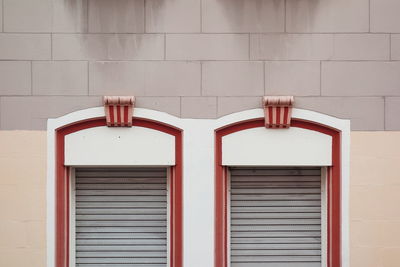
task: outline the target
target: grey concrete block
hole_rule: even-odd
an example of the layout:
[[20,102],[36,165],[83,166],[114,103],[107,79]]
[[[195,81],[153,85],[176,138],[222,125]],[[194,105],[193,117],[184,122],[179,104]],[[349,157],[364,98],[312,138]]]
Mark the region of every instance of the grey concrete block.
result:
[[250,39],[250,59],[257,60],[330,60],[333,56],[333,34],[251,34]]
[[32,77],[33,89],[32,91],[34,95],[88,95],[88,62],[84,61],[36,61],[32,63]]
[[245,110],[257,108],[261,108],[262,98],[260,97],[218,97],[218,105],[217,116],[219,117],[227,115],[233,113]]
[[380,62],[376,61],[360,62],[322,62],[322,95],[329,96],[400,96],[400,62]]
[[164,36],[160,34],[53,34],[53,57],[57,60],[160,60],[164,59]]
[[50,34],[16,34],[0,33],[0,60],[49,60],[51,57],[51,38]]
[[372,131],[377,130],[384,130],[384,101],[383,97],[295,97],[295,107],[307,109],[323,113],[340,118],[351,119],[351,130],[358,130]]
[[0,95],[31,95],[31,62],[25,61],[0,61]]
[[385,130],[400,131],[400,97],[386,97],[385,100]]
[[102,0],[89,0],[89,11],[88,26],[89,32],[96,33],[144,33],[144,0],[120,0],[116,1]]
[[90,95],[105,95],[109,94],[113,95],[118,94],[144,96],[196,96],[200,95],[200,62],[160,61],[134,61],[128,62],[94,62],[90,64]]
[[266,0],[202,0],[202,28],[203,32],[224,33],[245,33],[250,32],[254,33],[259,32],[284,32],[285,18],[285,5],[284,1]]
[[155,110],[165,112],[178,117],[180,116],[181,109],[180,104],[180,97],[144,97],[140,96],[136,98],[136,101],[135,106],[139,108],[146,108]]
[[217,118],[217,97],[182,97],[181,102],[181,116],[184,118]]
[[333,59],[336,60],[389,60],[390,56],[390,36],[387,34],[334,34],[334,54]]
[[38,96],[34,97],[0,97],[0,130],[45,130],[46,128],[48,118],[54,118],[79,110],[102,105],[102,97],[72,96],[43,96]]
[[153,33],[167,32],[170,33],[196,33],[200,32],[201,13],[200,6],[200,0],[164,0],[161,2],[158,0],[146,0],[146,8],[145,12],[146,20],[146,32]]
[[311,96],[320,95],[320,61],[267,61],[265,67],[265,71],[266,95],[283,95],[306,96]]
[[0,0],[0,30],[3,31],[3,0]]
[[52,24],[52,0],[3,0],[3,9],[4,31],[7,32],[51,32]]
[[87,32],[88,28],[88,0],[53,0],[53,9],[52,30],[53,32],[66,33],[82,33]]
[[321,1],[298,0],[294,1],[286,1],[286,25],[288,32],[367,32],[369,29],[369,0],[327,0]]
[[259,62],[237,61],[233,62],[229,61],[220,62],[216,61],[202,62],[202,94],[206,96],[261,96],[264,92],[264,73],[263,62]]
[[247,34],[168,34],[166,38],[166,58],[172,60],[245,60],[249,59],[249,38]]
[[400,19],[399,15],[400,5],[400,1],[396,0],[370,0],[370,16],[371,32],[383,32],[400,33]]
[[395,34],[391,35],[391,59],[394,60],[400,60],[400,34]]

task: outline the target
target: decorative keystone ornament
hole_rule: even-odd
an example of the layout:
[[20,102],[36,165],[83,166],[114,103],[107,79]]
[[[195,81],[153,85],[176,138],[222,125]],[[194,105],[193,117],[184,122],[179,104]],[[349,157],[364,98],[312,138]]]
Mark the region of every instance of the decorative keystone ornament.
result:
[[290,128],[292,110],[292,106],[294,102],[294,96],[263,96],[263,105],[265,116],[265,128]]
[[104,102],[107,126],[112,127],[132,127],[132,118],[133,110],[135,102],[135,96],[104,96]]

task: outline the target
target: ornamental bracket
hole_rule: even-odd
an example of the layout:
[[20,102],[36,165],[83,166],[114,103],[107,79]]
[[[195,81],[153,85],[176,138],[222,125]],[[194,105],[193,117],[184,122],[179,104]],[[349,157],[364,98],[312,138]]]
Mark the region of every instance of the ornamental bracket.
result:
[[263,105],[265,117],[265,128],[289,128],[291,121],[292,108],[294,101],[294,96],[263,96]]
[[105,110],[107,125],[109,127],[132,127],[132,118],[133,110],[135,102],[135,96],[104,96],[104,102]]

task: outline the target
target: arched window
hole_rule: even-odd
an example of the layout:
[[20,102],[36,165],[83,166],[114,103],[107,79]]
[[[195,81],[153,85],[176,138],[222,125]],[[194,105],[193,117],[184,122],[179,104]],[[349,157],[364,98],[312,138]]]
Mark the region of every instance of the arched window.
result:
[[348,123],[309,111],[294,110],[291,129],[265,129],[264,118],[255,115],[237,120],[228,120],[227,125],[221,125],[215,132],[216,144],[215,223],[215,267],[261,266],[266,267],[301,267],[306,266],[331,267],[346,266],[348,251],[348,191]]
[[146,118],[146,112],[137,111],[131,128],[107,128],[103,108],[96,108],[71,114],[61,118],[49,121],[49,156],[49,161],[48,200],[48,265],[57,267],[88,266],[105,263],[117,265],[122,264],[140,265],[147,264],[163,264],[173,267],[182,267],[182,131],[177,127]]

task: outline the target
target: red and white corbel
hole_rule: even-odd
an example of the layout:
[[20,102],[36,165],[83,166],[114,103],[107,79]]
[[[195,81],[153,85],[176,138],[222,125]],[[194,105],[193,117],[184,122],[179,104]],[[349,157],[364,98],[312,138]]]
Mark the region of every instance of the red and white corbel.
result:
[[107,126],[112,127],[132,127],[132,120],[133,110],[135,102],[135,97],[131,96],[104,96],[104,102]]
[[289,128],[291,121],[292,108],[294,101],[294,96],[263,96],[263,105],[265,117],[265,128]]

